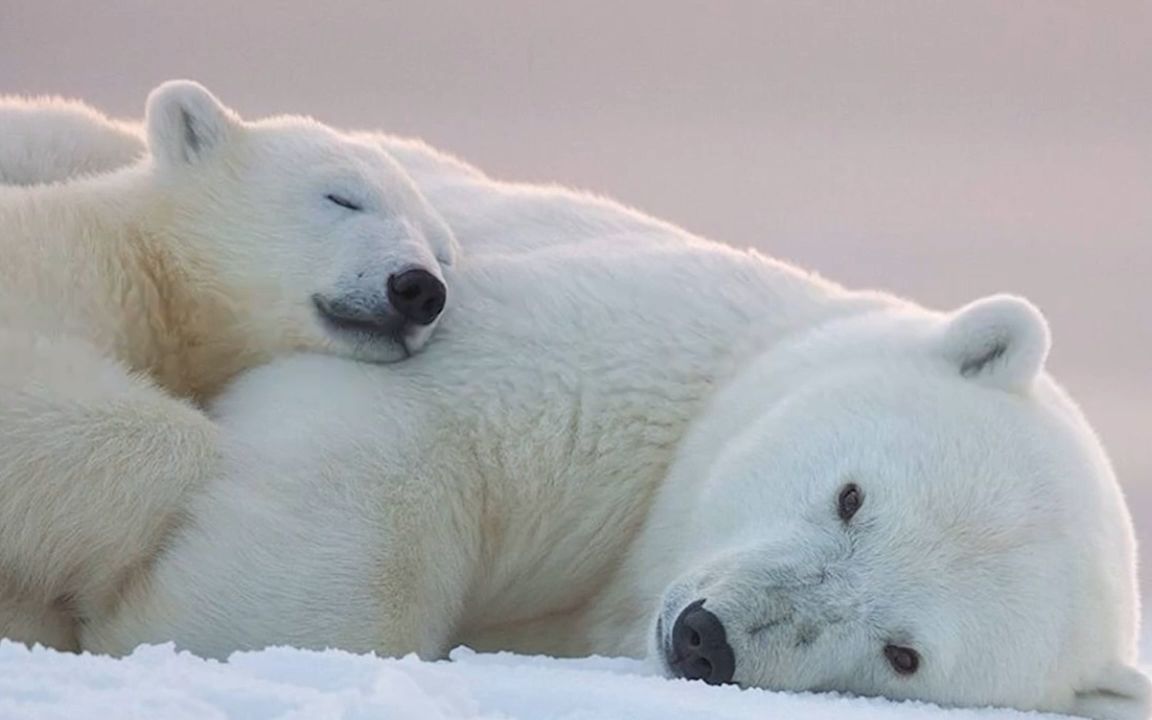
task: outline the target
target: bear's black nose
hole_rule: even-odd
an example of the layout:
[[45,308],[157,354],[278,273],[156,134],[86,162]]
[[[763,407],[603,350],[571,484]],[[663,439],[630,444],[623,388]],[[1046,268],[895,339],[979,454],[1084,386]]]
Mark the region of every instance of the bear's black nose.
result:
[[413,269],[389,276],[387,283],[387,297],[393,308],[409,322],[419,325],[429,325],[438,317],[444,308],[446,297],[446,289],[444,284],[427,270]]
[[684,608],[673,625],[668,653],[668,664],[677,675],[690,680],[703,680],[709,684],[717,685],[731,682],[735,667],[734,653],[727,641],[725,628],[719,619],[711,612],[703,608],[704,600],[699,600]]

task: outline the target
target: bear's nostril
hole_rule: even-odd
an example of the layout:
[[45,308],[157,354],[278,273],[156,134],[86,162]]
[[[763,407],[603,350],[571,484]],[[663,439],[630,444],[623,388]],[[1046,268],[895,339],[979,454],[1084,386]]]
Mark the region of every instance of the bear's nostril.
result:
[[731,682],[735,668],[734,652],[727,641],[725,628],[717,616],[703,607],[705,600],[699,600],[689,605],[680,613],[672,627],[670,644],[667,648],[669,668],[676,674],[687,679],[699,679],[711,684],[722,684]]
[[421,289],[418,285],[411,283],[404,285],[397,284],[395,292],[396,296],[406,299],[412,299],[419,298],[421,294]]

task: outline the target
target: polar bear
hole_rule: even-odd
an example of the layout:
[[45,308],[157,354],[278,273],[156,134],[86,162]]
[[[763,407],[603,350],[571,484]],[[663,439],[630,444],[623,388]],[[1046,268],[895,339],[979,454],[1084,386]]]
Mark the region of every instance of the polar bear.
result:
[[78,100],[51,96],[38,97],[0,96],[0,184],[27,185],[56,182],[82,175],[99,174],[124,167],[143,157],[147,150],[141,129],[137,124],[113,120],[89,105]]
[[435,154],[407,144],[397,159],[429,173],[420,186],[469,250],[469,263],[448,273],[457,299],[429,350],[405,363],[380,368],[317,355],[283,359],[245,374],[212,405],[223,440],[218,474],[186,506],[190,521],[175,530],[162,558],[121,592],[122,604],[85,624],[82,646],[119,655],[144,642],[170,641],[207,657],[278,644],[436,658],[457,644],[524,652],[645,656],[671,676],[786,690],[836,690],[965,706],[991,705],[1075,713],[1104,720],[1147,718],[1149,681],[1134,667],[1137,605],[1131,520],[1104,451],[1078,409],[1043,369],[1050,344],[1047,323],[1034,305],[1014,296],[993,296],[944,314],[880,293],[851,291],[759,254],[713,244],[609,203],[558,189],[512,187],[445,163],[432,183]]
[[239,371],[293,350],[312,350],[380,362],[404,358],[421,348],[437,323],[446,299],[443,271],[454,259],[456,239],[399,166],[375,144],[360,142],[301,117],[244,122],[198,84],[177,81],[160,86],[149,97],[146,114],[148,156],[125,169],[57,184],[0,188],[0,448],[0,636],[74,649],[72,620],[100,609],[153,553],[163,532],[178,521],[181,500],[211,472],[217,455],[215,426],[194,405],[209,398]]

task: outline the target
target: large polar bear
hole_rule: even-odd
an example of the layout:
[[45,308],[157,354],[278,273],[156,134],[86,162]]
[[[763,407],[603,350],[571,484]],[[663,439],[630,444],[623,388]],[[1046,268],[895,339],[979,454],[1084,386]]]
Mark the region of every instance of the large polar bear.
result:
[[427,353],[385,369],[314,355],[279,361],[244,375],[214,406],[224,443],[220,474],[188,506],[189,517],[149,575],[124,589],[122,606],[87,623],[82,644],[92,650],[123,653],[142,642],[170,640],[207,656],[275,644],[440,657],[454,644],[542,653],[647,655],[670,675],[780,689],[836,690],[972,706],[989,704],[1129,720],[1148,717],[1149,682],[1134,666],[1138,615],[1131,522],[1107,458],[1081,413],[1044,370],[1050,339],[1043,316],[1024,299],[998,295],[943,314],[882,294],[851,292],[766,257],[710,243],[607,202],[557,189],[509,186],[413,143],[376,137],[408,170],[470,251],[469,265],[449,273],[457,299]]
[[[212,473],[217,454],[215,426],[190,402],[210,398],[236,373],[280,354],[305,349],[380,361],[403,358],[420,347],[432,331],[446,297],[441,266],[453,261],[454,237],[399,165],[375,144],[358,141],[300,117],[245,123],[196,83],[173,81],[149,96],[146,125],[148,157],[115,173],[51,185],[0,188],[0,548],[0,636],[75,648],[72,618],[100,612],[153,553],[162,534],[176,522],[185,497]],[[71,137],[74,149],[99,136],[99,117],[87,116],[94,134]],[[110,147],[105,156],[131,159],[137,152],[126,142]],[[45,118],[59,108],[42,107]]]

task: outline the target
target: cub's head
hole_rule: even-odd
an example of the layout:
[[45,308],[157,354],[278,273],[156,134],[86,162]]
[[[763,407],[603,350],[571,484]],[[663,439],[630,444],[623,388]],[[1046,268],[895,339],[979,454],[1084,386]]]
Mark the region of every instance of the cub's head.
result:
[[376,145],[351,139],[309,119],[282,117],[246,123],[200,85],[182,80],[164,83],[149,95],[145,130],[153,167],[168,206],[160,223],[174,240],[175,252],[184,252],[207,288],[222,295],[235,311],[231,320],[260,347],[328,352],[373,361],[398,360],[420,349],[432,333],[447,299],[443,269],[454,261],[456,246],[450,229],[425,200],[401,167]]
[[684,463],[672,476],[683,499],[660,499],[656,523],[679,523],[678,577],[665,589],[652,630],[652,650],[670,674],[775,689],[831,691],[929,701],[952,706],[997,706],[1065,712],[1097,718],[1136,720],[1149,714],[1149,681],[1134,667],[1137,614],[1133,542],[1129,516],[1105,454],[1076,407],[1042,371],[1050,344],[1046,323],[1035,307],[1018,298],[997,295],[943,317],[909,309],[903,317],[885,314],[840,322],[769,354],[716,401],[709,424],[686,447]]

